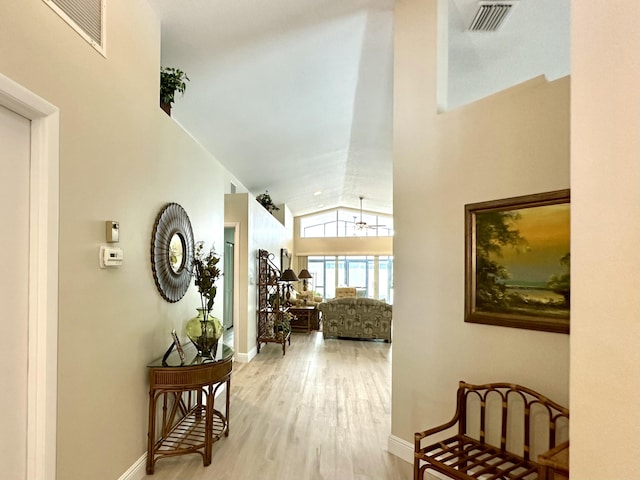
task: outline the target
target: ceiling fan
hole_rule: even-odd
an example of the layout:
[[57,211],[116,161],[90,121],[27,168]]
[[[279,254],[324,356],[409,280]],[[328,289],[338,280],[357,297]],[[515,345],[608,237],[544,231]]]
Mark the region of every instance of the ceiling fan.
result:
[[385,227],[385,225],[376,224],[374,225],[369,225],[365,222],[363,220],[363,215],[362,202],[364,197],[360,196],[359,198],[360,202],[360,220],[355,222],[356,218],[355,216],[354,219],[354,223],[356,228],[361,231],[365,229],[366,228],[375,229],[381,227]]

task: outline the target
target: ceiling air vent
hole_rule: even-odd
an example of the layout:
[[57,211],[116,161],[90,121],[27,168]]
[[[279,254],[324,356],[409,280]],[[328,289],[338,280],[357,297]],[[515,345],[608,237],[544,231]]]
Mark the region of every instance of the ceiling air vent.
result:
[[78,33],[96,49],[103,55],[106,56],[105,40],[105,18],[106,0],[43,0],[48,5]]
[[478,2],[478,9],[471,24],[467,30],[471,31],[492,32],[496,31],[503,25],[505,21],[517,4],[517,1],[482,1]]

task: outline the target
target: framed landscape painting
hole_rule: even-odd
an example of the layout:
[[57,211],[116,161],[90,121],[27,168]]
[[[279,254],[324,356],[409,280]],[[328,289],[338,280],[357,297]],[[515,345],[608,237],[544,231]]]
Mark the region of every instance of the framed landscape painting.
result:
[[551,192],[465,205],[465,231],[466,243],[465,266],[465,321],[469,322],[563,333],[569,333],[570,325],[570,190],[561,190]]

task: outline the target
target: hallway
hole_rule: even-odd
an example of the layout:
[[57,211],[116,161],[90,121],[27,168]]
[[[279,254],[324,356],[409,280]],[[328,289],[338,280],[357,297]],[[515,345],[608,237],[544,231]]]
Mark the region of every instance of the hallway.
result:
[[156,465],[156,474],[145,478],[159,480],[245,480],[253,479],[304,480],[398,480],[411,478],[412,466],[386,451],[390,427],[391,355],[392,344],[373,342],[330,339],[325,341],[319,331],[311,334],[293,334],[291,344],[284,358],[278,345],[269,344],[248,364],[235,364],[231,384],[230,436],[214,444],[212,465],[203,468],[201,456],[193,455],[161,460]]

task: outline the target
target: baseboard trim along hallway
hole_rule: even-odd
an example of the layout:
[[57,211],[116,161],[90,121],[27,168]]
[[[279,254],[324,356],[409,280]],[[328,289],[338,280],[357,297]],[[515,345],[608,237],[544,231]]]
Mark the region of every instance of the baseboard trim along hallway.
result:
[[413,463],[414,453],[414,446],[413,444],[393,435],[390,435],[388,441],[388,451],[392,454],[396,456],[409,463]]

